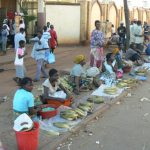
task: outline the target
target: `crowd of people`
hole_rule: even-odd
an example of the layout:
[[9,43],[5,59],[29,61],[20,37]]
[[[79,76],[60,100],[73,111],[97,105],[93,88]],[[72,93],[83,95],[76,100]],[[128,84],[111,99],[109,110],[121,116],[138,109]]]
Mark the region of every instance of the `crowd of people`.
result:
[[[34,120],[36,115],[40,108],[34,106],[34,97],[32,93],[33,86],[33,82],[39,82],[42,74],[42,78],[45,78],[45,80],[42,84],[43,88],[43,93],[41,93],[41,101],[45,104],[47,99],[53,99],[62,101],[74,94],[78,95],[87,89],[92,90],[99,87],[102,83],[105,84],[112,84],[117,78],[122,78],[124,73],[123,69],[128,62],[137,65],[142,65],[142,63],[146,61],[143,56],[144,51],[145,50],[141,48],[144,47],[144,36],[149,34],[145,31],[143,34],[142,30],[142,26],[140,21],[135,22],[135,19],[131,26],[131,38],[130,42],[131,44],[128,50],[125,49],[126,37],[126,29],[123,23],[121,22],[120,26],[117,30],[119,37],[118,45],[111,52],[107,53],[104,51],[105,37],[104,33],[101,30],[101,23],[98,19],[95,22],[95,28],[91,34],[91,40],[90,47],[91,45],[90,58],[90,65],[85,70],[86,58],[83,54],[75,56],[74,61],[74,65],[71,70],[67,80],[74,92],[70,95],[68,91],[60,81],[59,72],[55,69],[50,69],[48,73],[46,69],[46,64],[48,63],[47,58],[48,54],[53,53],[55,48],[58,44],[56,31],[54,30],[54,26],[49,23],[43,27],[43,31],[38,31],[38,28],[35,28],[36,31],[34,35],[35,37],[29,40],[34,44],[32,49],[31,56],[36,62],[36,73],[34,79],[26,77],[26,71],[24,63],[24,58],[27,54],[25,47],[26,44],[25,31],[23,24],[20,28],[19,32],[15,34],[14,39],[14,44],[16,55],[14,64],[16,68],[16,76],[14,79],[20,87],[16,92],[14,97],[13,104],[14,116],[16,117],[22,113],[26,113],[30,115]],[[6,25],[3,25],[3,31],[6,35],[9,33]],[[113,29],[112,37],[116,34]],[[145,39],[149,41],[148,37]],[[144,30],[147,30],[146,26]],[[147,47],[150,47],[148,44]],[[34,24],[37,25],[37,23]]]
[[[8,20],[9,19],[4,19],[2,26],[2,28],[0,34],[0,51],[1,55],[5,55],[7,51],[7,48],[8,44],[12,46],[12,48],[15,48],[15,36],[17,33],[17,29],[16,24],[14,19]],[[22,27],[25,31],[25,24],[23,20],[20,20],[18,29],[20,30]],[[25,32],[24,35],[25,37]]]
[[[130,44],[134,43],[136,44],[138,49],[143,50],[143,42],[145,42],[149,40],[148,36],[150,35],[150,24],[149,26],[147,22],[144,22],[144,24],[139,20],[133,19],[135,20],[131,21],[130,28]],[[125,27],[123,22],[121,22],[119,27],[117,28],[117,32],[115,32],[115,29],[113,24],[112,27],[112,33],[111,42],[120,43],[121,43],[125,44],[126,36],[126,27]]]
[[[15,49],[15,52],[19,46],[19,42],[20,40],[24,40],[26,44],[26,40],[27,38],[26,33],[27,29],[23,18],[19,20],[19,25],[20,26],[16,25],[15,19],[7,20],[9,19],[4,19],[1,30],[0,31],[0,55],[5,55],[7,51],[8,46],[10,46]],[[50,24],[50,22],[47,22],[47,26],[45,26],[46,30],[47,31],[44,31],[44,27],[42,32],[43,36],[48,33],[50,34],[49,43],[50,48],[52,53],[58,44],[57,38],[57,34],[54,28],[54,25]],[[35,21],[34,32],[33,37],[37,37],[38,27],[37,21]]]
[[[142,21],[137,21],[135,20],[131,22],[130,29],[131,30],[130,35],[130,45],[129,49],[126,49],[126,28],[123,23],[122,21],[119,26],[116,33],[113,24],[112,27],[112,37],[117,36],[118,36],[116,43],[118,46],[110,53],[106,54],[106,56],[104,56],[103,48],[104,46],[104,34],[101,32],[100,27],[100,21],[96,21],[95,24],[96,29],[92,31],[91,40],[91,57],[90,64],[91,66],[95,66],[102,69],[99,70],[103,70],[105,73],[104,72],[105,77],[111,78],[111,77],[115,78],[123,75],[123,65],[124,61],[130,61],[137,65],[141,65],[142,63],[146,61],[143,56],[146,52],[147,55],[150,50],[149,46],[150,46],[148,37],[150,33],[150,29],[147,23],[145,22],[143,28],[141,22]],[[147,43],[149,44],[145,44],[145,41],[149,42]],[[148,48],[144,49],[144,47],[145,46]]]

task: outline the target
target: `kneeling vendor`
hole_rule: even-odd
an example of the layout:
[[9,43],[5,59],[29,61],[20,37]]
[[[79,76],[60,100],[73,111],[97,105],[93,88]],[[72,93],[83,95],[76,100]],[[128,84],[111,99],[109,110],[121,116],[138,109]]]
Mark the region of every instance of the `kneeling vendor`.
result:
[[[45,82],[43,84],[43,90],[44,88],[43,95],[43,99],[49,99],[58,100],[62,100],[62,101],[68,97],[69,97],[68,92],[63,86],[60,82],[59,79],[59,75],[57,70],[55,69],[51,69],[49,72],[49,78],[45,80]],[[42,101],[45,103],[47,102]]]

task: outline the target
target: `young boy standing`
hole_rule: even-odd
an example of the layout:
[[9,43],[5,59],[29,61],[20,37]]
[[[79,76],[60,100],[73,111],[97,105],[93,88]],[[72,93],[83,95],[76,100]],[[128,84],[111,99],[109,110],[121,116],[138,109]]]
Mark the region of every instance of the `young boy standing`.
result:
[[20,80],[24,78],[25,76],[26,68],[25,70],[24,61],[25,54],[26,56],[27,54],[25,51],[25,41],[24,40],[20,40],[19,43],[19,48],[17,48],[15,60],[14,65],[15,63],[16,71],[16,78],[13,79],[18,83],[20,83]]

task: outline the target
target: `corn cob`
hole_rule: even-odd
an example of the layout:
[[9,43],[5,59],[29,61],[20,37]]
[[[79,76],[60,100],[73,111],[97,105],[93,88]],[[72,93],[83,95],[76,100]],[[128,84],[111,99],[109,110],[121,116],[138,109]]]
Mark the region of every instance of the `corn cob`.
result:
[[80,109],[78,108],[77,107],[74,111],[79,115],[82,117],[87,115],[86,114],[86,113]]
[[87,106],[84,106],[78,105],[78,108],[84,111],[88,111],[87,112],[91,110],[91,108]]
[[59,128],[65,128],[69,129],[71,127],[65,122],[54,122],[53,125]]

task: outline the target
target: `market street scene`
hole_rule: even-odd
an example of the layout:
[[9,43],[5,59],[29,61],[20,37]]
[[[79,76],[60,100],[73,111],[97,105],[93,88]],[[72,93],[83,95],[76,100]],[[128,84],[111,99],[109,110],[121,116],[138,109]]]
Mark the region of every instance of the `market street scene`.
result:
[[0,150],[104,150],[150,150],[150,132],[149,128],[150,124],[150,37],[150,0],[44,0],[0,0],[0,104]]

